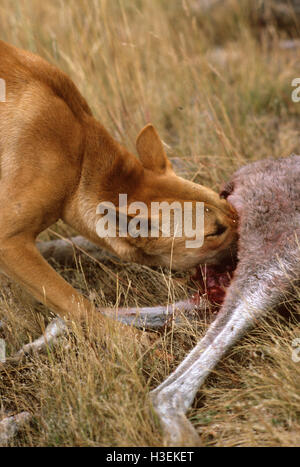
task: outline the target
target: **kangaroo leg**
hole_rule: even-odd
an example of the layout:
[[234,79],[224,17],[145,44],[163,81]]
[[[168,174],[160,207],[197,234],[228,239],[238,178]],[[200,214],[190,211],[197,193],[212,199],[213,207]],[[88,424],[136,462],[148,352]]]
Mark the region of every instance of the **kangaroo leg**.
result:
[[268,309],[280,300],[281,291],[289,286],[288,278],[280,277],[280,271],[278,271],[282,288],[270,287],[264,280],[258,281],[255,289],[251,288],[241,290],[240,285],[233,282],[228,291],[224,305],[205,336],[190,353],[173,373],[157,388],[151,394],[153,405],[160,418],[166,438],[171,445],[197,445],[197,434],[190,422],[186,419],[185,414],[191,405],[197,392],[209,373],[232,346],[260,318],[266,315]]

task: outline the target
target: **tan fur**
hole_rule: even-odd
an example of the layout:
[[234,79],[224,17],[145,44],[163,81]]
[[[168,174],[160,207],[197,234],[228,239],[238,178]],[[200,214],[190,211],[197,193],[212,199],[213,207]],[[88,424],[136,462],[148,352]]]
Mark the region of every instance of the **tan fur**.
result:
[[[215,262],[230,245],[235,237],[234,213],[228,203],[211,190],[176,176],[166,155],[158,135],[152,125],[147,125],[136,140],[140,160],[118,144],[92,115],[88,105],[70,79],[63,73],[39,57],[0,41],[0,77],[6,81],[7,93],[6,102],[0,102],[0,154],[1,162],[0,199],[1,203],[0,232],[0,269],[19,282],[40,301],[46,303],[50,308],[63,317],[72,317],[79,311],[93,310],[93,306],[81,296],[53,270],[37,251],[35,241],[37,235],[56,221],[62,219],[90,240],[125,259],[151,265],[171,265],[178,269],[189,268],[200,262]],[[185,246],[185,238],[136,238],[100,239],[96,232],[97,213],[96,208],[100,201],[110,201],[118,204],[119,193],[128,193],[128,202],[140,201],[149,205],[151,201],[205,201],[205,242],[202,248],[188,250]],[[213,235],[220,224],[228,229],[220,235]]]

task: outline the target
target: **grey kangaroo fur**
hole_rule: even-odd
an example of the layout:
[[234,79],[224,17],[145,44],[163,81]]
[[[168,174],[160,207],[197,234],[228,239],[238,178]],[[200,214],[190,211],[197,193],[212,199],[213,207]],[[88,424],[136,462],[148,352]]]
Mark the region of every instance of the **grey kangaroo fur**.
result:
[[268,311],[282,302],[294,283],[300,279],[300,156],[293,155],[289,157],[276,160],[268,159],[249,164],[236,172],[225,188],[223,194],[239,213],[238,264],[220,311],[204,337],[170,376],[157,388],[151,393],[153,405],[160,418],[168,443],[174,445],[196,445],[200,442],[197,434],[185,415],[192,403],[197,392],[207,376],[224,355],[247,330],[255,325],[259,319],[265,317]]

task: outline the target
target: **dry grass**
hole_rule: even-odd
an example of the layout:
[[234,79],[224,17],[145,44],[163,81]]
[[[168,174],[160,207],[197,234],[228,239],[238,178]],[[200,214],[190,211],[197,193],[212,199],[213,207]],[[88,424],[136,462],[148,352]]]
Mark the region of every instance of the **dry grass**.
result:
[[[74,80],[91,105],[95,114],[117,139],[133,151],[137,132],[150,120],[157,127],[176,166],[190,178],[217,190],[236,168],[248,161],[272,155],[282,156],[299,151],[299,105],[291,101],[291,83],[299,68],[299,50],[282,50],[280,43],[287,33],[277,31],[272,20],[263,28],[253,27],[252,1],[231,1],[227,10],[208,16],[197,10],[197,0],[133,0],[0,0],[0,35],[2,39],[38,53],[65,70]],[[162,440],[157,420],[151,410],[147,395],[150,387],[156,386],[175,366],[205,330],[206,324],[188,325],[179,329],[171,329],[153,338],[147,347],[123,334],[112,324],[109,336],[99,332],[99,339],[90,339],[78,328],[68,337],[70,348],[27,360],[22,367],[2,372],[0,376],[1,410],[12,413],[28,410],[34,414],[34,424],[15,441],[15,445],[46,446],[126,446],[161,445]],[[220,365],[201,391],[190,414],[201,434],[204,445],[296,446],[300,444],[300,363],[292,362],[291,343],[298,333],[296,323],[276,320],[263,325],[242,341]],[[163,271],[114,262],[107,258],[101,267],[84,258],[69,269],[54,265],[73,285],[87,294],[96,290],[99,303],[135,303],[147,305],[165,301],[188,294],[187,277]],[[9,354],[18,350],[23,343],[38,336],[49,316],[47,310],[36,304],[16,286],[3,279],[0,295],[0,319],[5,317],[8,327],[5,337]],[[63,234],[71,231],[60,223],[54,229]],[[291,31],[300,30],[295,22]],[[292,309],[300,311],[296,301]],[[42,238],[52,237],[47,231]]]

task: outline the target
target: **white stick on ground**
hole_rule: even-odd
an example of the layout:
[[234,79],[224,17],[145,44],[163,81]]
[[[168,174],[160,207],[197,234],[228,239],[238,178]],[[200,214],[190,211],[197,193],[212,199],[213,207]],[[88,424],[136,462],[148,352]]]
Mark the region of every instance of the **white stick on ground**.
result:
[[105,308],[101,310],[104,315],[128,325],[132,325],[139,328],[151,329],[160,328],[173,321],[178,325],[183,324],[188,320],[194,319],[198,317],[199,310],[205,309],[206,303],[204,298],[202,302],[201,299],[198,306],[190,300],[184,300],[172,304],[161,306],[147,307],[117,308],[119,309]]
[[15,437],[17,433],[29,423],[32,417],[28,412],[23,412],[14,416],[8,417],[3,419],[0,423],[0,447],[4,447],[8,445],[11,440]]
[[45,329],[44,333],[37,339],[29,343],[24,345],[16,354],[11,357],[5,358],[5,360],[0,363],[0,367],[4,368],[8,365],[16,365],[20,363],[25,356],[31,355],[35,353],[45,353],[48,349],[52,348],[60,342],[62,337],[67,334],[68,328],[67,324],[61,318],[57,317],[51,321]]
[[[174,320],[177,325],[183,324],[188,320],[197,317],[199,306],[194,304],[188,300],[165,306],[148,307],[140,308],[137,307],[113,309],[115,308],[105,308],[101,310],[104,315],[112,319],[117,320],[126,325],[147,329],[155,329],[160,328]],[[25,345],[19,350],[15,356],[7,359],[7,363],[13,364],[21,361],[24,356],[36,353],[46,352],[48,348],[53,347],[60,342],[60,338],[67,333],[68,327],[64,320],[58,317],[52,320],[45,330],[44,334],[34,341]]]
[[57,317],[51,321],[45,329],[44,334],[34,341],[30,343],[25,345],[17,352],[16,357],[21,359],[23,356],[35,353],[35,352],[39,353],[44,352],[49,348],[55,346],[58,342],[60,337],[66,334],[68,329],[67,324],[61,318]]

